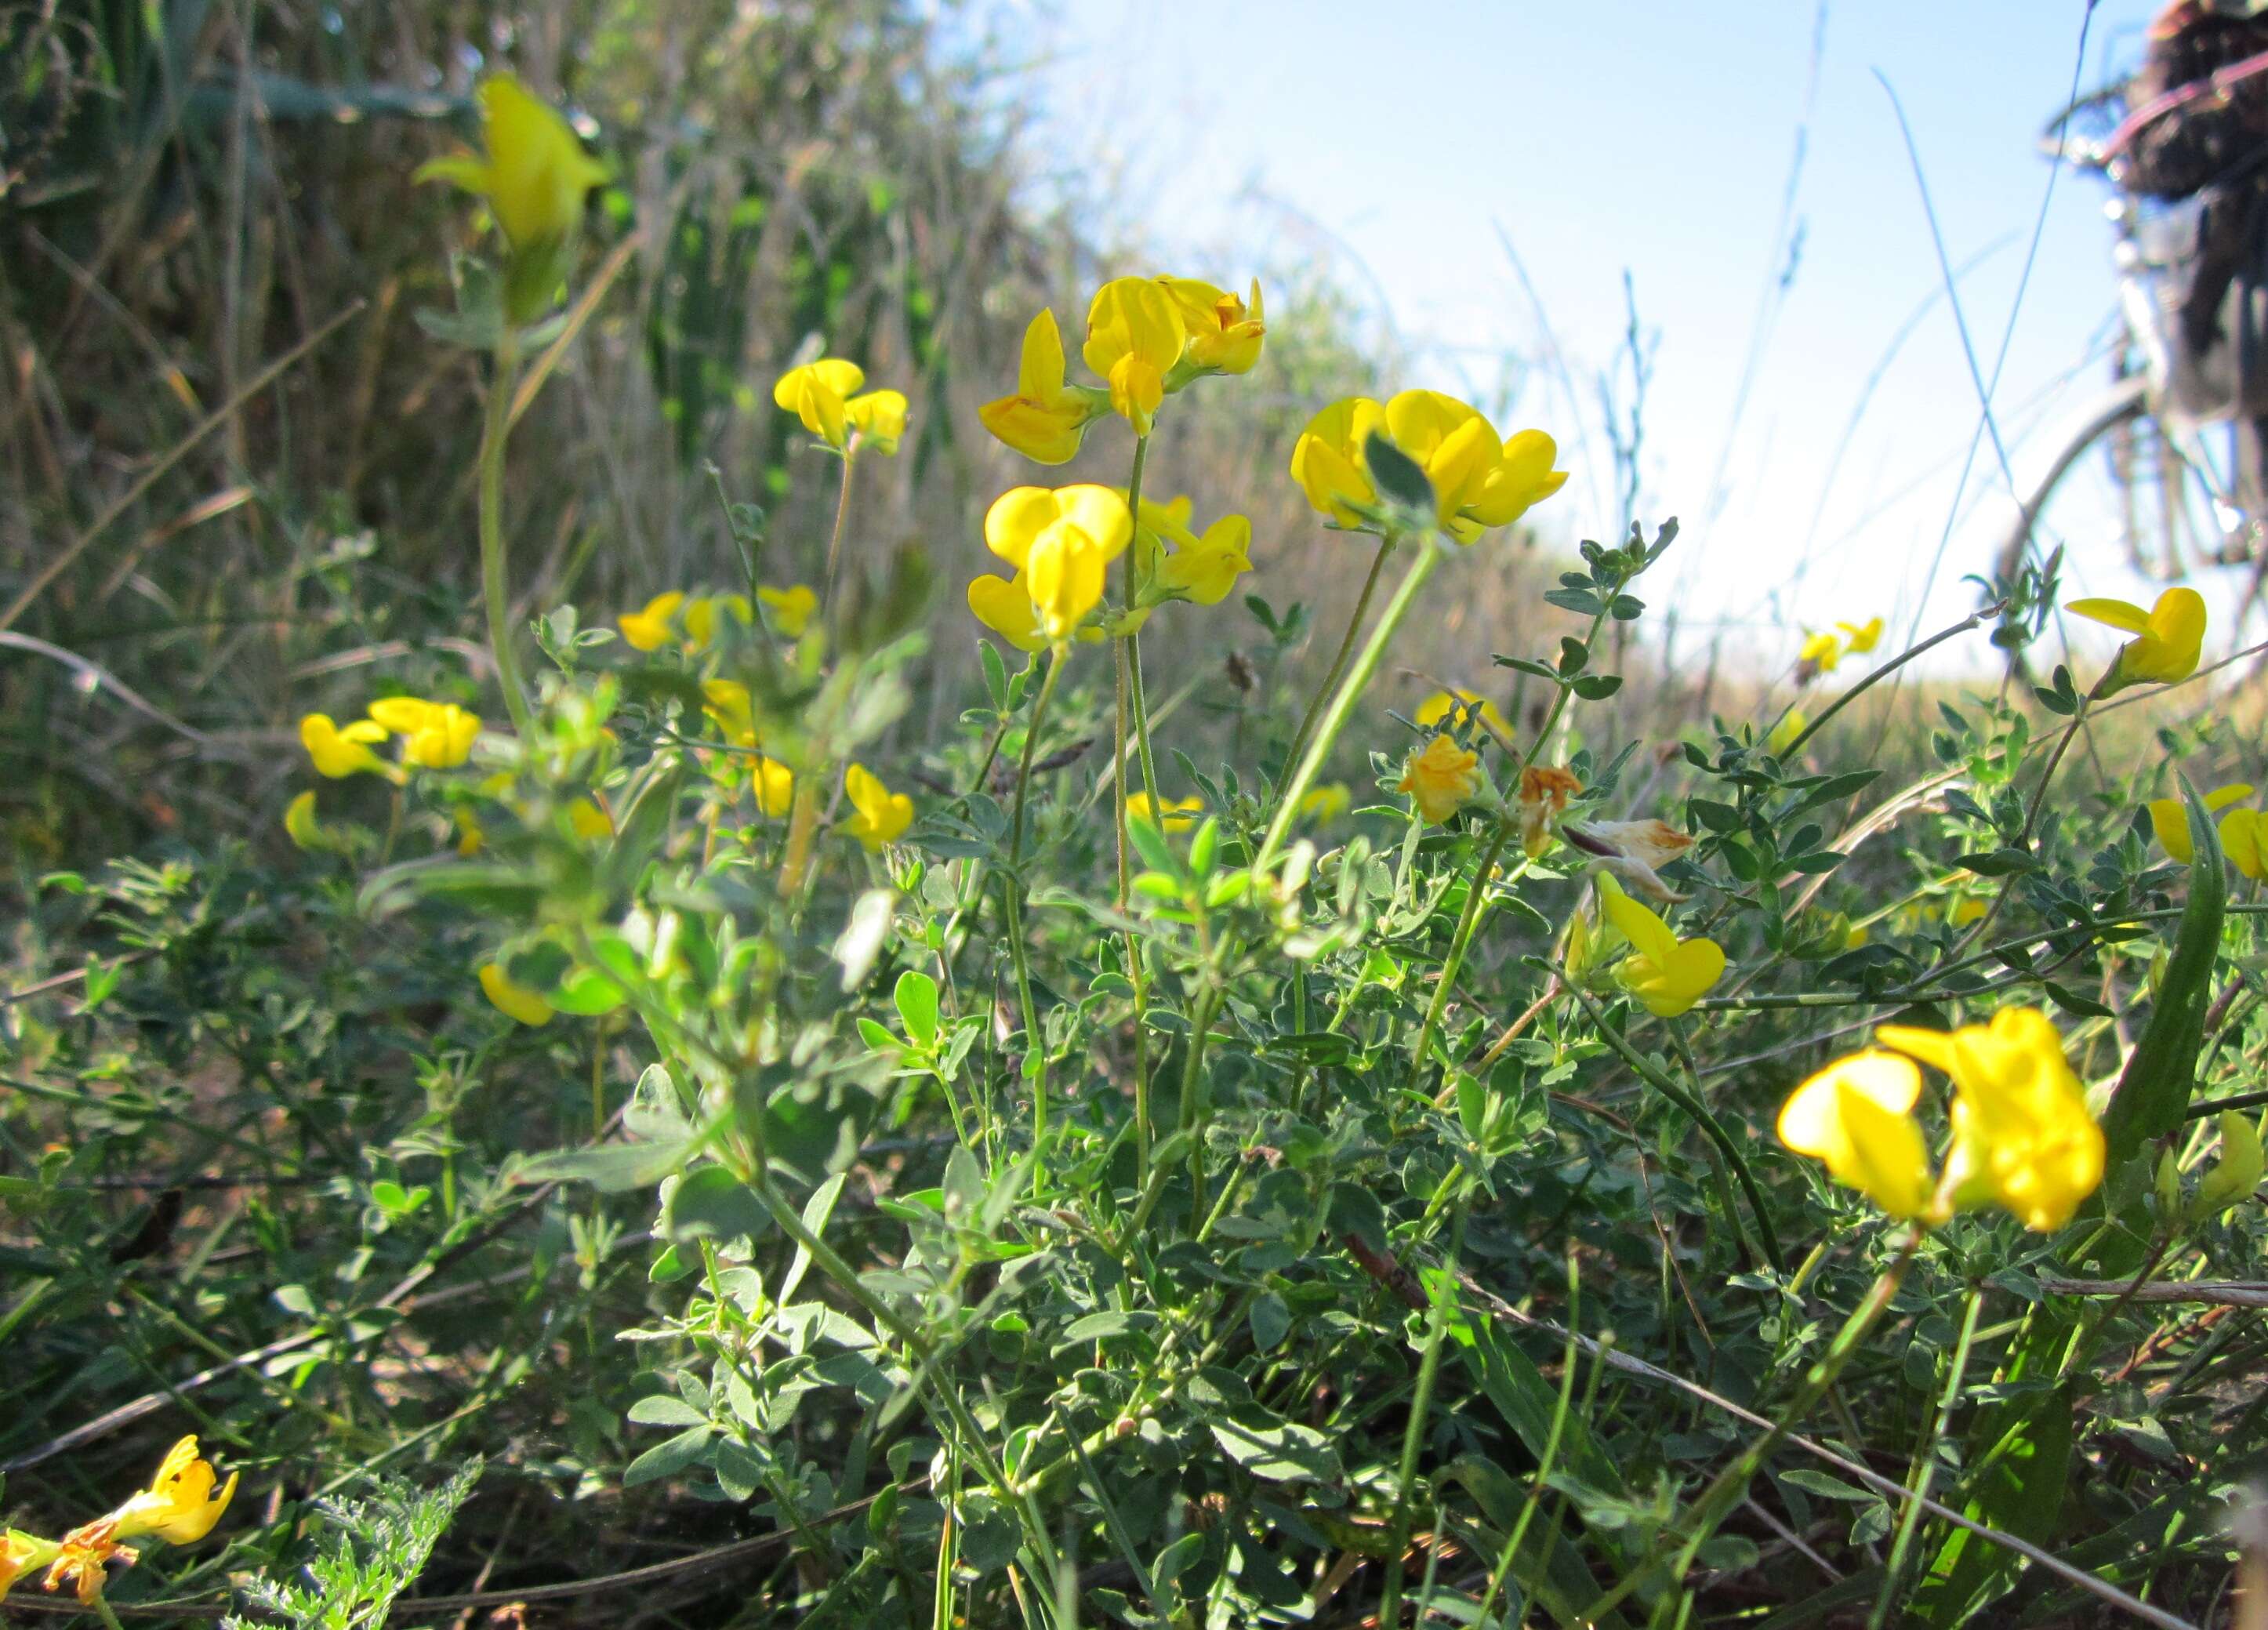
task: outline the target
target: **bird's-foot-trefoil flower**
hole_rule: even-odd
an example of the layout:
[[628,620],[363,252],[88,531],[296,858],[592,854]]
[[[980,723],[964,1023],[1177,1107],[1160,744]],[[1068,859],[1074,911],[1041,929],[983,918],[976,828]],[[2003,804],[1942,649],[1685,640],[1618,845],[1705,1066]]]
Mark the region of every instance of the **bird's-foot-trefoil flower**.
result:
[[1153,824],[1169,835],[1189,830],[1204,807],[1202,798],[1192,795],[1178,800],[1161,800],[1158,808],[1154,809],[1147,790],[1130,793],[1125,801],[1128,821]]
[[572,800],[566,806],[565,815],[569,829],[576,837],[587,843],[610,838],[614,831],[613,821],[594,799],[584,795]]
[[1794,678],[1798,685],[1807,684],[1816,676],[1833,672],[1838,665],[1844,653],[1843,641],[1834,633],[1821,631],[1808,634],[1800,649]]
[[854,763],[846,770],[844,790],[856,813],[843,823],[843,830],[860,843],[870,852],[877,852],[901,836],[912,823],[915,812],[910,798],[904,793],[892,793],[882,782],[862,766]]
[[839,454],[851,451],[854,434],[859,448],[870,445],[883,454],[895,453],[904,429],[908,408],[906,398],[894,389],[859,393],[865,376],[858,365],[841,358],[822,358],[791,369],[776,381],[773,394],[776,406],[795,414],[806,431]]
[[1720,979],[1726,966],[1726,953],[1715,941],[1703,937],[1680,940],[1661,917],[1627,895],[1610,874],[1601,874],[1598,881],[1602,907],[1607,919],[1631,944],[1632,952],[1617,965],[1616,976],[1625,990],[1656,1017],[1670,1018],[1685,1013]]
[[1560,830],[1571,845],[1592,856],[1620,881],[1662,904],[1682,904],[1687,896],[1675,892],[1658,874],[1658,868],[1678,858],[1692,845],[1692,838],[1656,818],[1631,821],[1565,822]]
[[2242,875],[2257,881],[2268,875],[2268,815],[2252,808],[2234,808],[2223,815],[2216,829],[2222,852]]
[[794,788],[793,774],[787,765],[768,756],[760,756],[751,761],[749,772],[751,792],[762,815],[772,821],[784,819],[792,811]]
[[798,584],[784,588],[758,587],[757,600],[771,615],[773,624],[784,637],[792,640],[800,637],[818,607],[818,595],[810,586]]
[[1940,1221],[1929,1154],[1919,1126],[1911,1114],[1922,1088],[1920,1071],[1910,1059],[1891,1051],[1870,1050],[1840,1058],[1805,1081],[1784,1103],[1776,1125],[1780,1141],[1793,1152],[1822,1160],[1835,1180],[1861,1191],[1889,1217],[1902,1221]]
[[372,746],[387,739],[386,727],[374,719],[364,719],[340,727],[326,714],[310,713],[302,717],[299,728],[301,741],[317,773],[329,778],[342,778],[359,773],[371,773],[399,781],[399,770],[378,756]]
[[[1024,486],[1012,490],[993,503],[985,519],[985,540],[992,552],[1017,567],[1039,632],[1052,643],[1068,640],[1102,598],[1108,565],[1129,547],[1135,528],[1124,498],[1111,489],[1094,484],[1075,484],[1055,490]],[[979,579],[970,590],[971,609],[1014,644],[1012,608],[1000,592]]]
[[1110,393],[1090,387],[1070,386],[1065,383],[1065,355],[1058,327],[1051,309],[1043,309],[1031,320],[1024,335],[1016,394],[985,403],[979,410],[980,421],[998,440],[1037,462],[1053,465],[1066,462],[1077,454],[1088,425],[1111,411]]
[[2220,1161],[2204,1175],[2190,1213],[2197,1220],[2208,1219],[2250,1199],[2264,1176],[2263,1129],[2235,1110],[2223,1110],[2218,1118],[2222,1147]]
[[2137,636],[2122,646],[2114,662],[2091,692],[2101,698],[2135,684],[2148,682],[2172,683],[2189,677],[2197,668],[2208,619],[2205,602],[2198,592],[2186,586],[2166,589],[2148,611],[2129,602],[2106,597],[2070,601],[2065,608],[2074,614]]
[[1366,524],[1361,511],[1376,503],[1376,492],[1367,473],[1364,448],[1370,436],[1386,429],[1386,409],[1369,398],[1354,397],[1336,402],[1314,414],[1296,440],[1289,469],[1314,508],[1343,528],[1361,529]]
[[556,1013],[549,1004],[539,994],[511,980],[500,964],[493,962],[482,964],[477,971],[479,984],[492,1006],[522,1025],[538,1029],[549,1023]]
[[1032,600],[1026,574],[1020,571],[1012,580],[986,573],[973,579],[967,588],[967,601],[973,616],[1018,651],[1028,653],[1046,648],[1049,641]]
[[1882,616],[1874,616],[1863,623],[1839,621],[1835,626],[1842,633],[1845,648],[1850,655],[1869,654],[1878,645],[1885,625]]
[[404,738],[403,763],[430,769],[452,769],[467,763],[482,726],[480,718],[453,703],[436,703],[409,697],[379,698],[370,705],[369,716],[387,732]]
[[1444,733],[1433,735],[1419,749],[1413,749],[1405,759],[1404,771],[1396,790],[1411,795],[1418,812],[1425,822],[1438,824],[1447,822],[1464,804],[1481,795],[1487,785],[1476,752],[1460,744],[1453,734]]
[[1141,500],[1136,542],[1143,601],[1176,599],[1209,606],[1225,600],[1241,576],[1250,571],[1251,526],[1246,516],[1222,516],[1199,535],[1192,529],[1190,500],[1180,497],[1167,503]]
[[672,591],[652,597],[639,611],[623,614],[617,618],[617,624],[624,641],[639,653],[652,653],[673,638],[672,622],[688,598],[683,592]]
[[1558,492],[1568,479],[1568,472],[1557,468],[1557,439],[1541,430],[1529,429],[1518,431],[1501,444],[1499,460],[1483,482],[1478,497],[1467,509],[1467,519],[1484,530],[1507,526],[1523,517],[1531,507]]
[[1149,434],[1166,389],[1167,377],[1181,358],[1186,339],[1180,311],[1174,297],[1156,283],[1138,277],[1119,277],[1103,284],[1091,304],[1082,355],[1089,368],[1107,382],[1110,405],[1141,437]]
[[232,1472],[225,1485],[220,1485],[216,1469],[198,1454],[197,1439],[193,1435],[177,1441],[148,1485],[114,1513],[116,1538],[123,1541],[151,1534],[175,1546],[193,1544],[208,1535],[226,1509],[237,1486],[239,1473]]
[[1523,851],[1532,859],[1540,858],[1550,848],[1557,822],[1565,813],[1570,798],[1581,794],[1581,782],[1572,771],[1557,766],[1530,765],[1521,770],[1518,794],[1518,809]]
[[1484,530],[1477,520],[1465,513],[1479,503],[1485,485],[1502,459],[1503,448],[1487,418],[1460,400],[1432,390],[1412,389],[1398,393],[1386,403],[1387,431],[1394,445],[1422,466],[1433,487],[1440,521],[1462,542],[1469,542]]
[[[1249,300],[1201,280],[1162,277],[1156,279],[1177,306],[1187,341],[1174,374],[1192,377],[1208,373],[1242,374],[1256,365],[1264,343],[1265,326],[1261,288],[1256,277],[1250,284]],[[1182,380],[1169,377],[1167,389],[1177,388]]]
[[416,173],[415,181],[445,181],[483,199],[504,235],[511,252],[504,281],[506,314],[513,322],[526,322],[543,313],[566,272],[570,249],[581,222],[585,195],[606,177],[606,168],[588,156],[567,121],[507,74],[489,77],[479,89],[486,156],[464,153],[431,160]]
[[0,1530],[0,1597],[4,1597],[16,1582],[33,1572],[51,1566],[62,1548],[58,1544],[18,1530]]
[[[2194,858],[2185,807],[2180,799],[2169,798],[2149,800],[2145,806],[2155,837],[2170,858],[2182,866],[2192,864]],[[2205,793],[2202,800],[2208,812],[2217,813],[2250,795],[2254,789],[2250,784],[2229,784]],[[2222,822],[2224,845],[2228,824],[2226,817]]]
[[288,803],[283,820],[284,827],[291,842],[302,851],[313,852],[328,852],[335,846],[332,839],[322,830],[317,817],[316,795],[311,788],[298,793]]
[[1329,783],[1313,787],[1303,797],[1298,808],[1298,819],[1318,825],[1326,825],[1344,816],[1351,809],[1352,799],[1351,789],[1344,783]]

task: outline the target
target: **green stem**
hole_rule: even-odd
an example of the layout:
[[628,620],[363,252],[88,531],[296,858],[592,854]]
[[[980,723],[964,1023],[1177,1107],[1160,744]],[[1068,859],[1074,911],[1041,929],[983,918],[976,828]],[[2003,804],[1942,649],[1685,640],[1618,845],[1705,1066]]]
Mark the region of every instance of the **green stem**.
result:
[[1009,867],[1013,872],[1020,864],[1027,788],[1035,748],[1042,727],[1047,709],[1067,659],[1068,648],[1058,645],[1051,653],[1049,664],[1036,700],[1020,756],[1013,809]]
[[1939,1447],[1961,1393],[1984,1300],[1983,1287],[1973,1286],[1968,1296],[1962,1323],[1948,1368],[1947,1383],[1929,1427],[1913,1457],[1907,1482],[1909,1497],[1868,1624],[1868,1630],[1885,1630],[1933,1477]]
[[1456,1204],[1447,1258],[1434,1290],[1425,1349],[1405,1428],[1397,1475],[1395,1501],[1378,1624],[1387,1627],[1398,1626],[1404,1556],[1409,1542],[1410,1520],[1410,1494],[1423,1444],[1443,1343],[1454,1297],[1462,1238],[1471,1191],[1469,1186]]
[[836,616],[836,603],[842,549],[845,531],[858,443],[855,434],[842,454],[843,469],[836,512],[831,533],[826,564],[825,601],[830,618]]
[[1414,1075],[1422,1075],[1432,1044],[1464,957],[1473,939],[1492,869],[1515,825],[1509,817],[1499,819],[1482,852],[1452,938],[1450,948],[1422,1024],[1412,1059]]
[[1012,961],[1026,1035],[1027,1057],[1031,1059],[1034,1106],[1034,1147],[1036,1151],[1046,1131],[1049,1115],[1048,1058],[1036,1018],[1020,901],[1020,883],[1012,872],[1001,874],[1002,894]]
[[1277,810],[1253,863],[1254,874],[1263,874],[1273,860],[1296,816],[1299,807],[1381,663],[1387,646],[1440,558],[1441,549],[1430,536],[1420,540],[1410,567],[1338,690],[1291,779],[1280,793]]
[[[1138,1192],[1147,1187],[1154,1135],[1152,1114],[1145,1026],[1147,988],[1140,935],[1130,928],[1123,936],[1128,976],[1133,990],[1131,1010],[1133,1092]],[[1115,651],[1115,746],[1113,781],[1116,867],[1116,907],[1123,916],[1130,901],[1131,863],[1126,793],[1123,774],[1129,725],[1129,670],[1126,645],[1122,640]]]
[[1791,763],[1795,754],[1835,716],[1864,692],[1933,647],[1980,626],[1988,616],[1997,616],[2006,607],[2006,601],[1984,607],[1961,622],[1906,650],[1892,660],[1874,669],[1837,697],[1804,726],[1776,757]]
[[1328,671],[1305,713],[1285,754],[1285,764],[1295,764],[1320,712],[1338,682],[1359,635],[1385,563],[1394,546],[1394,539],[1381,537],[1342,639]]
[[485,604],[493,658],[506,708],[523,745],[533,741],[533,720],[514,653],[503,522],[503,481],[511,406],[519,372],[518,338],[508,328],[497,344],[478,464],[478,530]]
[[[1120,638],[1127,666],[1129,697],[1135,735],[1146,791],[1153,814],[1161,807],[1149,734],[1149,723],[1142,675],[1138,631],[1130,631]],[[1127,493],[1128,506],[1138,537],[1140,520],[1139,512],[1149,439],[1145,434],[1136,439]],[[1137,582],[1140,549],[1132,547],[1126,550],[1123,589],[1124,610],[1133,611],[1142,586]],[[1117,763],[1121,773],[1114,779],[1123,779],[1123,741]]]

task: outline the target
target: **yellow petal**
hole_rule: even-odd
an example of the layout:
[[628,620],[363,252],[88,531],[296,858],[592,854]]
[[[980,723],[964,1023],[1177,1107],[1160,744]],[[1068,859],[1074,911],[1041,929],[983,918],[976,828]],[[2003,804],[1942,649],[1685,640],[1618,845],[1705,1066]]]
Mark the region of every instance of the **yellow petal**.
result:
[[1639,954],[1660,967],[1675,956],[1678,943],[1674,933],[1658,914],[1625,894],[1611,876],[1602,874],[1599,880],[1602,908],[1610,924],[1626,937]]
[[1822,1157],[1836,1146],[1841,1133],[1839,1092],[1858,1093],[1886,1113],[1903,1116],[1910,1112],[1918,1099],[1922,1084],[1919,1070],[1905,1057],[1878,1050],[1870,1050],[1837,1059],[1803,1081],[1782,1105],[1776,1128],[1782,1144],[1799,1154]]
[[2068,602],[2065,608],[2074,615],[2132,633],[2142,633],[2149,626],[2149,614],[2139,606],[2116,599],[2091,598]]
[[478,970],[478,980],[486,996],[496,1007],[518,1022],[535,1029],[549,1023],[555,1012],[541,997],[510,981],[498,963],[488,963]]

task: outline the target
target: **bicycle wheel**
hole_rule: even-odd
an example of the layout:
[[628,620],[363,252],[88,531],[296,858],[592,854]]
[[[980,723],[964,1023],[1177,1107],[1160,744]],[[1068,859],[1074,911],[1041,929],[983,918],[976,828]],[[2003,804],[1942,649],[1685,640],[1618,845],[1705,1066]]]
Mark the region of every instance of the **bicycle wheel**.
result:
[[2252,527],[2233,499],[2237,482],[2235,434],[2226,426],[2171,431],[2150,411],[2145,375],[2137,373],[2121,380],[2087,414],[2024,501],[1998,557],[2001,579],[2013,579],[2029,551],[2042,561],[2057,549],[2085,575],[2121,557],[2134,572],[2162,580],[2180,579],[2197,568],[2244,560],[2251,555]]

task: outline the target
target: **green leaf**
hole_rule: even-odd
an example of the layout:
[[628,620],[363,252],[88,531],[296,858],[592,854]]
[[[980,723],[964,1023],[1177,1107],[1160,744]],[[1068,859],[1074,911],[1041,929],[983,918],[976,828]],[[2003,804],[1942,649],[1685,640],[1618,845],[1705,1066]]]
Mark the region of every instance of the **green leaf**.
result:
[[1364,460],[1375,489],[1382,498],[1403,509],[1431,514],[1437,503],[1434,489],[1423,467],[1383,434],[1371,434],[1364,443]]
[[1227,1457],[1253,1476],[1271,1482],[1310,1481],[1330,1482],[1340,1475],[1339,1461],[1329,1438],[1314,1427],[1275,1417],[1256,1407],[1246,1407],[1232,1418],[1209,1423],[1215,1440]]
[[902,971],[894,988],[894,1001],[909,1039],[924,1049],[934,1046],[939,1011],[939,988],[933,977],[917,970]]
[[1263,1292],[1253,1300],[1248,1314],[1248,1321],[1256,1346],[1261,1352],[1271,1352],[1283,1342],[1290,1331],[1292,1320],[1288,1305],[1279,1294],[1270,1290]]
[[1614,695],[1623,686],[1624,679],[1620,675],[1583,675],[1572,681],[1572,688],[1577,696],[1585,700],[1601,700]]
[[676,1475],[701,1459],[711,1441],[712,1428],[705,1424],[691,1428],[640,1455],[622,1473],[622,1486],[627,1487]]
[[725,1167],[713,1163],[687,1174],[674,1186],[662,1209],[661,1231],[676,1241],[703,1237],[726,1242],[743,1237],[761,1239],[771,1227],[770,1216],[752,1188]]
[[2169,1133],[2181,1124],[2191,1095],[2226,905],[2226,874],[2214,821],[2185,775],[2180,780],[2193,852],[2186,902],[2150,1019],[2116,1087],[2102,1121],[2107,1147],[2106,1171],[2115,1171],[2139,1153],[2146,1141]]

